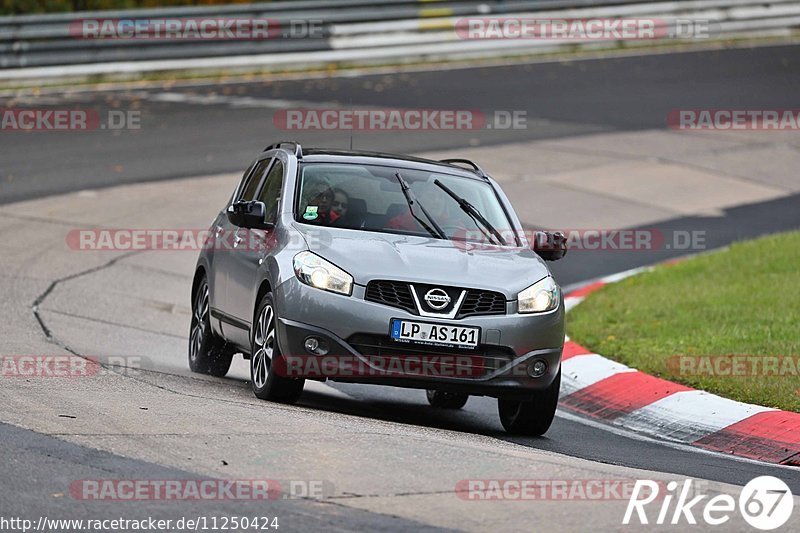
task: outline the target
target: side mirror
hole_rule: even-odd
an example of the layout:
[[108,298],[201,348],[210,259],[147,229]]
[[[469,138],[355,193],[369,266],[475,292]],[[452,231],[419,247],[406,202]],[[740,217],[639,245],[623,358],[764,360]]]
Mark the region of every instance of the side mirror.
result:
[[562,232],[535,231],[534,240],[532,244],[532,249],[541,257],[546,261],[554,261],[562,259],[567,253],[566,238]]
[[263,202],[255,201],[239,201],[229,206],[226,213],[229,221],[237,227],[253,229],[269,229],[273,227],[273,224],[265,222],[266,212],[266,207]]

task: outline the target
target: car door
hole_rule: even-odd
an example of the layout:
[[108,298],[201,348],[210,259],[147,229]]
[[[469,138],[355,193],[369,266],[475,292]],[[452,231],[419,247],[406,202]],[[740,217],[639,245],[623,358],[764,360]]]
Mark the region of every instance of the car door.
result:
[[[255,305],[253,297],[258,279],[259,268],[269,251],[269,242],[274,230],[237,228],[234,237],[234,250],[230,255],[228,289],[228,295],[231,312],[237,320],[248,324],[252,322]],[[266,207],[265,223],[277,223],[278,205],[283,183],[285,165],[276,157],[273,161],[259,187],[258,192],[253,199],[263,202]],[[246,337],[236,339],[238,344],[249,345],[249,331]]]
[[[223,333],[226,339],[234,341],[242,336],[239,330],[248,328],[248,324],[237,322],[230,287],[232,279],[231,275],[240,247],[237,243],[237,238],[241,238],[241,229],[231,224],[224,212],[217,220],[213,231],[217,241],[214,248],[213,278],[217,296],[215,304]],[[271,162],[271,158],[267,157],[256,162],[245,176],[234,194],[225,210],[235,202],[255,199],[258,187]]]
[[216,217],[210,229],[210,241],[211,245],[208,250],[210,302],[211,311],[214,315],[226,309],[226,298],[227,272],[225,268],[226,239],[231,240],[235,227],[228,221],[226,213],[228,207],[245,187],[258,161],[251,164],[243,174],[239,184],[234,191],[229,200]]

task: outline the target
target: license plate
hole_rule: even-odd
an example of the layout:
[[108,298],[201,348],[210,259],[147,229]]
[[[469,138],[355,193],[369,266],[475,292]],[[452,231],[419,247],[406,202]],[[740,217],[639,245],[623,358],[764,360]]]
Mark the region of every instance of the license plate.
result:
[[391,320],[391,338],[397,342],[415,343],[436,346],[454,346],[462,348],[476,348],[480,340],[480,327],[465,327],[395,319]]

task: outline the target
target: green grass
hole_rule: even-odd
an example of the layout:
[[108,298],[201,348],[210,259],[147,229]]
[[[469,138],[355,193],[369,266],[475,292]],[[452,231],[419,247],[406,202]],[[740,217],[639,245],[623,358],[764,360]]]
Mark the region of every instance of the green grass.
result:
[[[701,255],[676,264],[659,266],[655,270],[606,286],[586,299],[569,314],[566,328],[571,339],[592,350],[642,371],[740,401],[800,412],[800,367],[785,364],[800,361],[800,232],[792,232],[735,244],[723,251]],[[681,372],[676,356],[732,356],[793,356],[793,361],[781,360],[777,375],[769,375],[721,376],[707,371]]]

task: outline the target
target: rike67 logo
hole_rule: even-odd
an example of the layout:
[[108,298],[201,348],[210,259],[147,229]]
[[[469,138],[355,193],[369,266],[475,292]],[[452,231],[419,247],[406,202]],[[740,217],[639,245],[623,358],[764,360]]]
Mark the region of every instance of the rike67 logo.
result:
[[[626,525],[633,523],[663,525],[698,525],[698,518],[707,525],[716,526],[722,525],[730,521],[737,511],[737,501],[733,496],[726,494],[719,494],[710,498],[705,494],[695,495],[691,479],[686,479],[682,485],[675,481],[664,484],[649,480],[636,480],[622,523]],[[792,515],[794,502],[791,490],[782,480],[771,476],[760,476],[747,483],[739,494],[738,503],[738,511],[749,525],[759,530],[774,530],[785,524]],[[654,506],[647,509],[648,505],[657,502]]]

